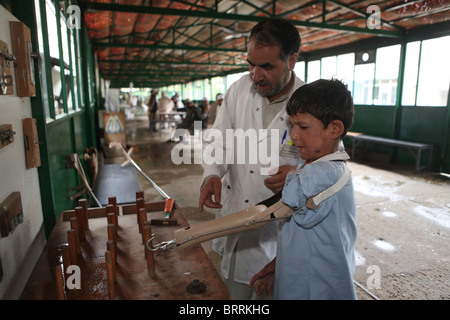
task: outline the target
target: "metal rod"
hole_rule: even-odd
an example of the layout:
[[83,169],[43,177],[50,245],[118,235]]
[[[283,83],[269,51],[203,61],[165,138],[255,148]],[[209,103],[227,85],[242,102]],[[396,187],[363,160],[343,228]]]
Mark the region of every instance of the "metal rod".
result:
[[127,154],[125,150],[121,144],[117,142],[111,142],[109,146],[114,148],[121,149],[127,160],[120,166],[124,167],[127,163],[131,163],[148,181],[152,184],[155,189],[163,198],[167,199],[172,198],[166,193],[149,177],[147,175],[136,163],[131,157],[130,155],[132,151],[132,147]]
[[171,197],[161,189],[151,178],[147,176],[143,170],[135,163],[135,161],[130,158],[131,159],[130,163],[149,181],[160,195],[166,199],[168,199]]

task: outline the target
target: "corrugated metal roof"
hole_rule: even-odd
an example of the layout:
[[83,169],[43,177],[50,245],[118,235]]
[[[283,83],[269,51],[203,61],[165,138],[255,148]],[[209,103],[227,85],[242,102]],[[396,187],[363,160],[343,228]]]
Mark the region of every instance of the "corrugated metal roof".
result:
[[[159,0],[77,0],[83,12],[91,40],[98,58],[100,70],[103,77],[112,81],[113,86],[128,86],[129,81],[133,81],[135,87],[140,86],[152,87],[187,82],[201,78],[219,76],[247,69],[246,56],[246,45],[249,32],[256,23],[264,18],[276,16],[291,20],[298,28],[302,41],[301,52],[305,53],[346,44],[373,37],[402,38],[411,30],[421,26],[442,23],[448,28],[450,4],[450,0],[391,1],[311,0],[185,0],[179,1]],[[374,19],[378,8],[380,13],[379,26]]]

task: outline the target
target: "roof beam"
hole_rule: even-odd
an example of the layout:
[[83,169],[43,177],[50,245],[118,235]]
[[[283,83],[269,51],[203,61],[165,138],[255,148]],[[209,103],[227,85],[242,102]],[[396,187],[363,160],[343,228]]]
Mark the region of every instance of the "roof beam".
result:
[[[267,18],[258,16],[234,14],[230,14],[222,12],[213,11],[187,10],[165,8],[149,6],[127,5],[90,2],[88,3],[82,1],[79,5],[83,10],[88,11],[94,10],[101,11],[107,11],[133,13],[176,16],[191,17],[196,17],[227,20],[254,22],[258,22]],[[325,29],[337,31],[356,33],[368,34],[387,37],[402,37],[403,33],[402,32],[379,29],[373,29],[345,26],[335,25],[328,23],[321,23],[293,20],[289,20],[295,25],[315,29]]]
[[177,64],[185,65],[183,64],[190,65],[201,65],[199,66],[209,65],[213,66],[215,65],[220,66],[243,67],[248,67],[247,63],[243,64],[227,63],[211,63],[213,62],[207,63],[202,62],[180,61],[169,61],[147,60],[119,60],[107,59],[103,59],[98,61],[100,62],[98,63],[119,63],[142,64],[168,64],[179,65]]
[[181,45],[163,45],[147,44],[125,43],[114,42],[112,43],[104,42],[100,42],[96,41],[98,42],[93,42],[93,46],[98,47],[106,47],[117,48],[121,47],[128,48],[153,49],[161,49],[184,50],[194,51],[215,52],[227,52],[246,53],[248,50],[240,49],[227,48],[205,47]]

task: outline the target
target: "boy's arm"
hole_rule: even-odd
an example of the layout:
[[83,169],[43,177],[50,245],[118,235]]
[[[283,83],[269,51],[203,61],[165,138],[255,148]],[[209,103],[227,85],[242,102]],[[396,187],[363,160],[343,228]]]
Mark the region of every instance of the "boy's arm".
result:
[[313,209],[307,204],[308,199],[314,197],[335,184],[343,176],[344,170],[343,166],[337,165],[329,168],[329,163],[322,162],[317,164],[308,165],[284,187],[282,194],[283,202],[293,209],[293,219],[298,225],[304,228],[309,229],[322,222],[331,212],[336,199],[334,195],[323,201],[317,208]]

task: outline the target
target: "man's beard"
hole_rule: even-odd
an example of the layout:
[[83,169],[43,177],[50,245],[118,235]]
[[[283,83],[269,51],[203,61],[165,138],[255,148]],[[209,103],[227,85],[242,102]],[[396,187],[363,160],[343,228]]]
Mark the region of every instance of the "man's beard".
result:
[[[276,86],[272,86],[269,82],[265,81],[260,81],[256,83],[255,82],[256,88],[259,94],[268,98],[270,98],[277,95],[287,86],[289,82],[291,77],[291,73],[290,72],[286,72],[280,82]],[[266,93],[261,92],[259,88],[258,89],[258,84],[261,85],[266,85],[270,84],[271,88],[270,92]]]

